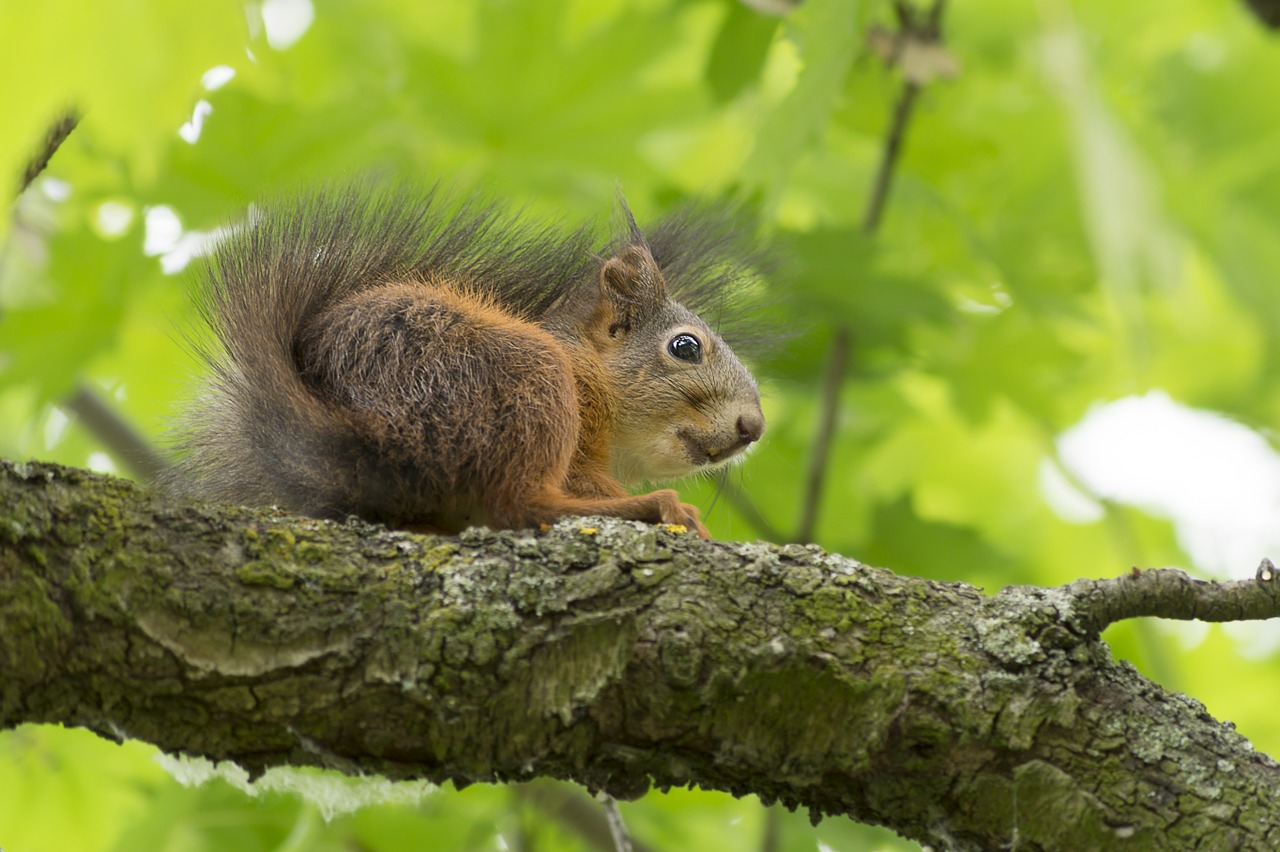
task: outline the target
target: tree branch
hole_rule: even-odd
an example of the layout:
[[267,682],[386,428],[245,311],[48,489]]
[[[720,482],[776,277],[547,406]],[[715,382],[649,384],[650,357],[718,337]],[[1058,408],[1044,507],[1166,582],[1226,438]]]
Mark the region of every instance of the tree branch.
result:
[[[555,777],[628,798],[656,787],[693,784],[885,825],[932,846],[956,849],[1194,848],[1278,848],[1280,767],[1192,700],[1166,691],[1114,660],[1096,635],[1095,601],[1163,584],[1165,575],[1051,589],[1014,588],[990,597],[969,586],[904,578],[807,546],[703,542],[633,522],[568,519],[544,534],[471,530],[456,538],[419,536],[355,522],[336,524],[259,511],[169,502],[122,480],[49,465],[0,463],[0,726],[55,721],[240,764],[254,773],[279,764],[307,764],[460,783]],[[1220,591],[1246,600],[1268,582]]]
[[1180,570],[1170,569],[1139,571],[1114,579],[1077,581],[1064,588],[1070,598],[1075,622],[1083,630],[1097,634],[1111,624],[1124,619],[1146,617],[1217,622],[1270,619],[1280,616],[1280,585],[1273,570],[1260,568],[1254,580],[1223,582],[1199,580]]

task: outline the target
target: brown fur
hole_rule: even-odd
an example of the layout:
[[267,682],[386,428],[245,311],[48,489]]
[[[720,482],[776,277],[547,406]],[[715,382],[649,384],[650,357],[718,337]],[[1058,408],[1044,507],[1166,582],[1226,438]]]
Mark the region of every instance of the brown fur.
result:
[[[707,536],[696,511],[669,489],[629,496],[622,482],[669,478],[717,465],[758,439],[764,425],[754,381],[721,338],[670,295],[663,269],[636,228],[602,265],[584,266],[583,232],[561,239],[516,224],[489,211],[441,211],[439,201],[348,188],[269,207],[216,251],[202,287],[202,311],[216,334],[215,346],[205,353],[215,377],[188,416],[184,460],[174,487],[210,499],[277,505],[318,517],[358,516],[401,526],[454,532],[477,522],[504,528],[536,527],[562,516],[595,514],[686,525]],[[702,345],[698,364],[673,356],[671,340],[692,334]]]

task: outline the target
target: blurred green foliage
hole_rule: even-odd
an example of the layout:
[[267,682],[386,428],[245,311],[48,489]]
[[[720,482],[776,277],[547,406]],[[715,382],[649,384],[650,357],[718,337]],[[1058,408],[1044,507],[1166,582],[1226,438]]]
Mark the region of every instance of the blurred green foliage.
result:
[[[943,32],[960,74],[928,83],[911,120],[882,226],[870,236],[861,227],[902,79],[868,47],[868,31],[897,26],[887,1],[808,0],[788,18],[768,18],[728,0],[565,0],[410,3],[399,0],[176,4],[158,1],[0,3],[0,77],[6,79],[0,174],[19,176],[48,126],[71,105],[85,117],[42,177],[0,222],[0,455],[112,467],[97,438],[66,412],[65,399],[79,385],[95,389],[155,444],[194,366],[176,341],[187,318],[184,277],[164,272],[182,245],[160,240],[160,212],[170,211],[188,236],[219,228],[267,190],[368,170],[489,189],[538,214],[606,220],[618,184],[642,220],[688,196],[731,196],[752,205],[787,260],[771,309],[787,339],[760,368],[770,426],[764,445],[730,477],[741,498],[710,482],[685,487],[720,538],[791,537],[799,519],[832,332],[847,327],[853,342],[816,536],[822,546],[908,573],[997,587],[1117,574],[1134,565],[1187,564],[1168,521],[1108,503],[1095,521],[1065,520],[1045,500],[1041,476],[1057,464],[1055,438],[1098,403],[1153,389],[1268,433],[1280,419],[1280,348],[1271,341],[1280,309],[1280,121],[1268,89],[1280,75],[1280,46],[1240,5],[1199,0],[950,4]],[[407,849],[588,848],[569,824],[500,787],[431,794],[415,805],[380,804],[326,822],[316,804],[282,792],[250,797],[223,782],[180,787],[139,743],[116,746],[74,730],[30,727],[0,735],[0,844],[6,851],[144,849]],[[1116,649],[1166,685],[1192,693],[1274,755],[1280,746],[1269,712],[1274,690],[1237,687],[1278,673],[1275,657],[1251,658],[1219,627],[1199,633],[1129,622],[1107,634]],[[656,848],[756,848],[772,833],[780,850],[910,848],[886,833],[831,819],[812,829],[803,815],[766,814],[755,802],[683,791],[622,805],[638,839]],[[315,18],[291,45],[267,21],[311,11]],[[177,132],[199,112],[204,118],[194,143]],[[754,527],[740,500],[752,503],[767,526]]]

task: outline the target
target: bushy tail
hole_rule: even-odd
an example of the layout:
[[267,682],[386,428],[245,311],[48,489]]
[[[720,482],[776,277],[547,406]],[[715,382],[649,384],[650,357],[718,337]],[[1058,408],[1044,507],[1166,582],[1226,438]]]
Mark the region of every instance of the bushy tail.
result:
[[301,376],[298,346],[309,321],[355,293],[390,282],[441,277],[468,281],[493,293],[513,313],[538,316],[565,291],[596,272],[588,233],[564,235],[524,225],[484,203],[457,204],[433,190],[384,190],[357,183],[274,200],[257,207],[220,242],[200,271],[196,286],[197,313],[211,333],[193,337],[192,346],[210,368],[209,377],[180,419],[176,437],[180,456],[169,482],[170,489],[205,499],[256,505],[275,503],[291,510],[327,517],[345,515],[355,494],[374,488],[368,455],[351,412],[328,401]]

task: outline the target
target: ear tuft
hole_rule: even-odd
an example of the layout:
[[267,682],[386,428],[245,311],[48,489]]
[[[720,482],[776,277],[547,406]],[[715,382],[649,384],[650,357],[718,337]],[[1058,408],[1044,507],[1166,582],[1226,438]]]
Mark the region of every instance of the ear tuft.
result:
[[628,204],[619,186],[617,193],[618,208],[624,219],[628,229],[630,242],[635,245],[644,246],[647,250],[647,244],[644,237]]

